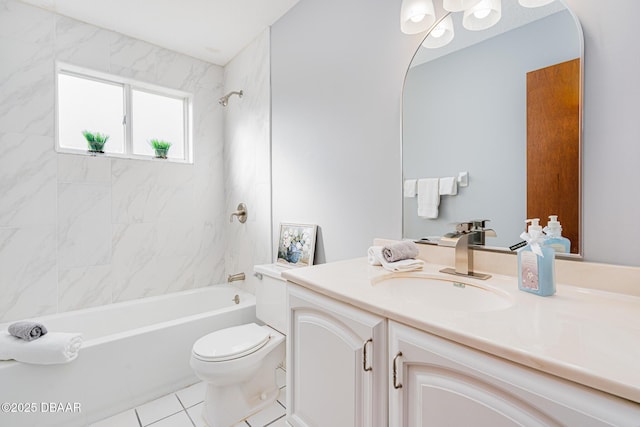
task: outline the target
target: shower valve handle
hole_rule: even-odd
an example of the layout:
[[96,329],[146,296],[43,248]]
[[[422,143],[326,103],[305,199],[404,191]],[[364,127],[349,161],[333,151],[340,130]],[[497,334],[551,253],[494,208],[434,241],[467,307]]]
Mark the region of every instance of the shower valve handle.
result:
[[241,203],[237,206],[237,210],[230,215],[230,222],[233,222],[233,218],[234,216],[238,217],[239,222],[241,223],[245,223],[247,219],[247,208],[245,204]]

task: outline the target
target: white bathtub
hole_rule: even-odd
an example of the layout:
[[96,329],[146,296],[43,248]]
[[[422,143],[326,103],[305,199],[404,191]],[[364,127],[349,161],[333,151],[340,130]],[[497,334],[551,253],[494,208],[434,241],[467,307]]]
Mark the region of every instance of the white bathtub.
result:
[[[84,426],[198,381],[188,363],[192,345],[200,337],[210,332],[230,326],[255,321],[255,297],[230,285],[216,285],[204,288],[37,318],[51,331],[82,332],[85,340],[77,359],[65,365],[30,365],[12,361],[0,362],[0,403],[16,403],[12,409],[36,410],[28,413],[7,413],[5,407],[0,413],[0,426],[24,427],[66,426]],[[54,412],[60,409],[60,403],[70,412]],[[239,305],[232,301],[236,294],[240,297]],[[5,329],[8,324],[2,324],[0,330]]]

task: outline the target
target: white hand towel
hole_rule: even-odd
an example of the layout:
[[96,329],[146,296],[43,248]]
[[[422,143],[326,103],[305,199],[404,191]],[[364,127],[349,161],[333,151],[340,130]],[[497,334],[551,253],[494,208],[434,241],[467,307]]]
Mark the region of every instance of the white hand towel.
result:
[[412,198],[416,196],[416,188],[417,180],[415,179],[409,179],[404,181],[404,197],[407,198]]
[[423,269],[424,261],[417,259],[409,259],[393,262],[387,262],[384,258],[382,252],[383,246],[373,246],[368,249],[368,261],[370,265],[377,266],[381,266],[388,271],[397,272],[406,272],[419,270]]
[[373,266],[381,266],[382,254],[382,246],[373,246],[368,248],[368,263]]
[[417,183],[417,191],[418,195],[417,200],[417,216],[424,218],[433,219],[437,218],[439,213],[438,208],[440,202],[439,189],[439,178],[428,178],[426,179],[419,179]]
[[75,359],[82,344],[82,335],[74,333],[54,333],[50,332],[36,340],[29,342],[11,335],[3,330],[0,334],[0,360],[14,360],[27,363],[45,365],[67,363]]
[[446,177],[439,179],[439,195],[457,195],[457,177]]

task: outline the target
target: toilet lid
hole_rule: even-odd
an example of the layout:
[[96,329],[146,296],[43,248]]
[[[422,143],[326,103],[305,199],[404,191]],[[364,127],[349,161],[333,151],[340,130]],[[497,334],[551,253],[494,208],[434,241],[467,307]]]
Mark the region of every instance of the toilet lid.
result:
[[268,329],[260,326],[254,323],[251,323],[219,330],[209,334],[197,340],[193,347],[193,354],[199,359],[205,361],[223,361],[238,358],[254,352],[266,344],[270,336]]

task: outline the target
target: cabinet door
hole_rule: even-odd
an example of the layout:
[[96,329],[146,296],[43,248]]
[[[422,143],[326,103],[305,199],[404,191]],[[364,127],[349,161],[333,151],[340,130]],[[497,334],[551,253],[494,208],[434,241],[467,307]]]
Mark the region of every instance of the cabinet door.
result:
[[555,377],[417,330],[389,320],[390,373],[390,426],[417,427],[465,426],[469,425],[500,427],[522,426],[531,427],[574,426],[586,427],[605,426],[638,426],[640,422],[640,405]]
[[295,285],[288,284],[289,310],[289,333],[287,343],[287,402],[288,420],[293,426],[338,427],[371,427],[387,425],[387,389],[386,385],[387,371],[386,321],[382,318],[301,288]]

